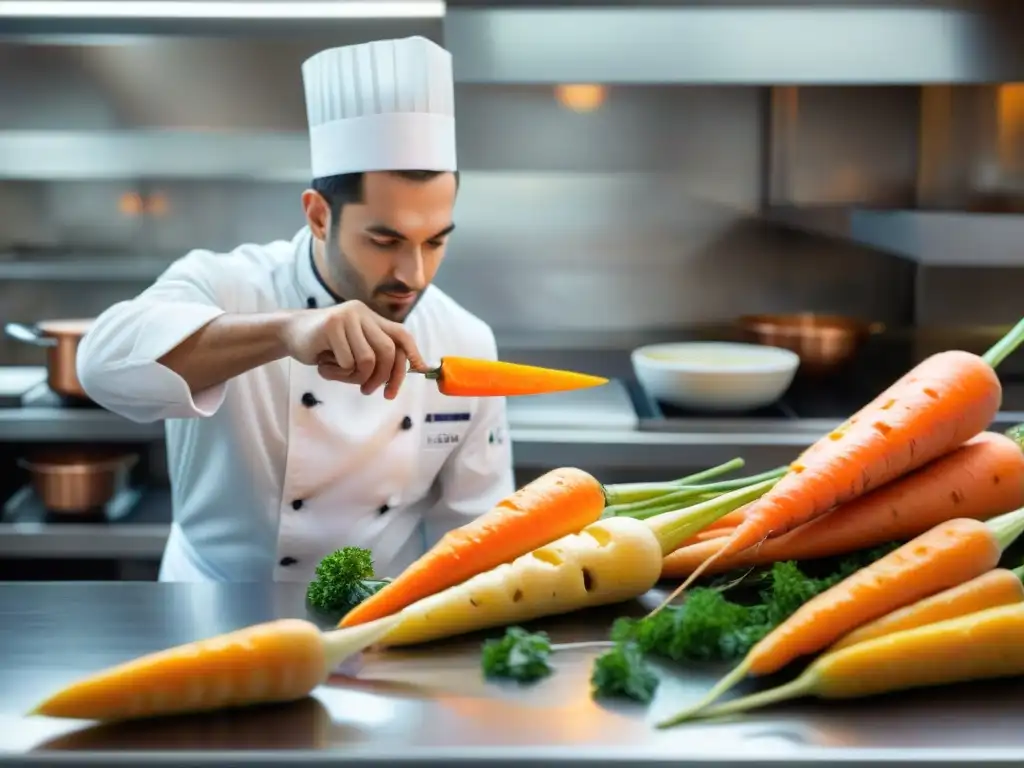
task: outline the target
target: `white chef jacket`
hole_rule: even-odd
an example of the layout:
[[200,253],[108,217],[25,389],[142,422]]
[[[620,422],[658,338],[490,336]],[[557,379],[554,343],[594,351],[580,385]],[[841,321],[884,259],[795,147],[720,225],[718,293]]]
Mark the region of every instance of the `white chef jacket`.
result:
[[[165,420],[174,520],[159,575],[162,581],[309,581],[319,560],[342,545],[370,548],[378,575],[395,576],[446,531],[480,515],[514,490],[505,398],[453,398],[438,394],[436,383],[410,373],[395,400],[363,395],[357,386],[322,380],[315,368],[286,357],[194,395],[183,379],[156,360],[222,313],[256,313],[329,306],[337,302],[313,268],[310,230],[304,228],[290,241],[243,245],[226,255],[196,249],[171,265],[148,290],[103,312],[80,343],[76,371],[85,390],[95,402],[137,423]],[[491,328],[432,285],[404,322],[428,363],[449,355],[498,358]]]

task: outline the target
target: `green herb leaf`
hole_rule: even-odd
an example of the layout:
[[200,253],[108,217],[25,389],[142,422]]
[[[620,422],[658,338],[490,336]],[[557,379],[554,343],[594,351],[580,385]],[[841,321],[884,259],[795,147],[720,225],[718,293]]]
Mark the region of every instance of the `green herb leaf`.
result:
[[316,568],[316,579],[307,586],[307,603],[317,611],[339,618],[385,586],[389,580],[378,580],[374,578],[372,555],[369,550],[356,547],[345,547],[323,558]]
[[620,619],[613,625],[612,639],[616,641],[633,640],[643,653],[652,653],[676,661],[729,662],[739,660],[756,644],[809,600],[895,548],[899,544],[892,544],[815,565],[815,570],[825,574],[819,577],[809,576],[802,565],[792,561],[775,563],[767,571],[750,577],[748,584],[761,586],[754,599],[743,602],[726,598],[720,587],[700,587],[691,591],[682,605],[665,607],[655,615],[639,620]]
[[482,667],[484,675],[489,678],[506,678],[525,683],[536,681],[550,674],[552,670],[548,661],[552,649],[548,636],[544,633],[530,633],[519,627],[510,627],[502,638],[485,640],[482,652]]
[[626,640],[617,643],[615,647],[600,655],[594,662],[591,678],[595,696],[627,698],[646,703],[651,701],[660,682],[655,672],[645,660],[642,650],[634,641]]

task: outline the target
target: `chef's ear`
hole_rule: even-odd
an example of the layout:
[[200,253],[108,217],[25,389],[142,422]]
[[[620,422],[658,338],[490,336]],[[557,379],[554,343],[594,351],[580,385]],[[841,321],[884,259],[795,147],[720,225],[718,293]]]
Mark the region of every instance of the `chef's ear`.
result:
[[301,199],[307,223],[313,236],[322,241],[327,241],[329,229],[332,224],[330,206],[323,196],[315,190],[308,189],[303,192]]

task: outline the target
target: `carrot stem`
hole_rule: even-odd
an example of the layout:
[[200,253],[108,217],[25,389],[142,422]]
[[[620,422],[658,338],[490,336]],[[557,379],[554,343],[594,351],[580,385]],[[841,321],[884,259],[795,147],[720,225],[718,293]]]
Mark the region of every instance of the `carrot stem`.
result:
[[[816,685],[815,673],[806,671],[794,680],[788,683],[741,697],[707,709],[700,713],[701,719],[726,716],[743,713],[749,710],[788,701],[806,696],[813,695]],[[677,724],[681,722],[674,717],[656,724],[656,728],[666,728]]]
[[649,500],[656,500],[673,491],[677,490],[681,487],[693,485],[743,467],[745,463],[742,458],[736,458],[722,464],[697,473],[668,482],[654,482],[624,483],[605,486],[605,493],[608,507],[624,505]]
[[1024,317],[1016,325],[982,356],[982,359],[994,369],[999,365],[1024,342]]
[[738,684],[747,676],[750,670],[750,661],[745,659],[713,686],[706,695],[693,704],[657,724],[656,727],[661,728],[673,726],[694,718],[698,714],[703,712],[711,702],[719,698],[725,693]]
[[1015,511],[988,520],[986,524],[991,530],[993,536],[1001,551],[1005,551],[1024,531],[1024,507]]
[[685,506],[685,502],[707,495],[714,497],[722,493],[741,489],[769,479],[778,479],[788,471],[788,466],[742,478],[711,483],[681,486],[676,490],[652,499],[625,504],[610,506],[606,511],[606,516],[628,516],[643,519]]
[[550,647],[551,651],[560,651],[584,649],[599,648],[612,648],[617,644],[613,641],[580,641],[578,642],[552,644]]
[[663,554],[666,555],[678,548],[682,543],[722,517],[760,497],[778,482],[779,478],[772,478],[722,495],[693,506],[661,513],[645,521],[649,525],[662,547]]
[[640,520],[645,520],[667,512],[674,511],[690,507],[720,497],[721,493],[710,493],[693,492],[686,494],[677,494],[667,495],[662,499],[657,499],[654,503],[644,506],[629,509],[627,505],[606,508],[603,517],[630,517]]
[[403,618],[399,612],[386,617],[355,626],[323,632],[322,637],[324,653],[325,674],[328,674],[348,658],[366,649],[385,637],[390,630]]

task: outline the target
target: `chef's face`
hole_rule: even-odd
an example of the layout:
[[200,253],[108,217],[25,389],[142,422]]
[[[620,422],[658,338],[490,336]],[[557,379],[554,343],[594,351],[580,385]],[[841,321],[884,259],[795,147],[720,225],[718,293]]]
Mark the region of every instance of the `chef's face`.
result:
[[411,176],[374,171],[363,175],[361,200],[344,204],[340,212],[340,227],[330,220],[330,211],[314,210],[319,206],[307,204],[307,214],[315,236],[318,232],[313,220],[325,218],[325,268],[332,287],[344,298],[361,300],[385,318],[401,322],[406,318],[431,282],[443,258],[448,237],[454,227],[452,220],[457,184],[454,173]]

